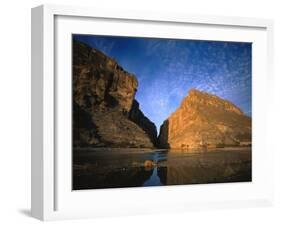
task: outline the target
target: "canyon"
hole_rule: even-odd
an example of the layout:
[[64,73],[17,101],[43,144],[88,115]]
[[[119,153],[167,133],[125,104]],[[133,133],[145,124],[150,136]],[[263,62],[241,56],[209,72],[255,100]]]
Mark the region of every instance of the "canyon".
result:
[[251,145],[251,118],[244,114],[239,108],[229,101],[214,95],[194,89],[191,89],[183,100],[179,108],[166,119],[161,126],[159,136],[157,136],[157,130],[155,124],[141,111],[139,103],[135,98],[138,87],[138,81],[135,75],[124,70],[117,62],[100,51],[74,39],[73,44],[73,148],[95,148],[99,147],[118,148],[148,148],[152,149],[159,148],[188,150],[193,149],[212,148],[232,146],[247,146]]

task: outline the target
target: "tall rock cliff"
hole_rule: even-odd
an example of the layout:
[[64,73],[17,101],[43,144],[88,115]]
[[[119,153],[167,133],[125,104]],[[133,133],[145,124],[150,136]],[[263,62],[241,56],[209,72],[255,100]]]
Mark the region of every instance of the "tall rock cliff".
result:
[[139,106],[139,104],[137,100],[134,100],[130,111],[129,114],[129,119],[131,120],[141,127],[148,135],[155,145],[156,145],[157,137],[157,130],[155,124],[150,121],[143,113],[140,109]]
[[73,43],[73,140],[74,147],[143,147],[152,148],[156,142],[157,133],[155,125],[140,111],[138,102],[134,99],[138,84],[137,78],[133,75],[127,72],[113,60],[98,50],[90,47],[83,43],[74,40]]
[[184,149],[206,147],[219,147],[229,145],[239,145],[250,144],[251,140],[251,118],[245,115],[240,109],[230,102],[213,95],[193,89],[189,91],[188,96],[184,98],[179,108],[173,113],[169,117],[161,126],[158,141],[161,147],[176,149]]

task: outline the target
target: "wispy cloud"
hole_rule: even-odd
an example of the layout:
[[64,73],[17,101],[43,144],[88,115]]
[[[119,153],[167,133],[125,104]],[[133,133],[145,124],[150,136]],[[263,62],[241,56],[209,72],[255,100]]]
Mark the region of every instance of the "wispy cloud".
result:
[[189,88],[196,88],[200,90],[212,93],[229,100],[240,107],[244,112],[250,115],[251,111],[251,44],[243,43],[218,42],[202,41],[174,40],[157,39],[135,38],[101,37],[90,36],[87,41],[110,56],[116,58],[119,63],[127,70],[134,73],[138,77],[139,83],[139,87],[136,97],[140,103],[142,110],[159,128],[162,122],[178,107],[182,100],[187,95]]

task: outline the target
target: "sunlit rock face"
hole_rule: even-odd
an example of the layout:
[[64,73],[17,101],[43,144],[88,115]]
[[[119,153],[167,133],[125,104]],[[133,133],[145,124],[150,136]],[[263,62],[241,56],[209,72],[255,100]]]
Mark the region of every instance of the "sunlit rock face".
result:
[[73,43],[73,77],[74,101],[80,106],[89,111],[98,110],[104,110],[108,108],[114,108],[128,112],[129,112],[133,102],[136,90],[138,86],[138,82],[135,76],[125,71],[112,59],[108,57],[101,52],[75,40]]
[[139,106],[134,98],[138,85],[137,79],[134,75],[127,72],[112,59],[101,52],[77,41],[73,41],[73,135],[74,147],[147,147],[152,148],[156,142],[157,133],[155,125],[147,118],[144,115],[139,108]]
[[230,102],[213,95],[193,89],[192,89],[184,99],[178,109],[168,117],[161,126],[158,141],[161,147],[176,149],[183,149],[207,147],[217,147],[248,144],[251,144],[251,118],[245,115],[240,109]]

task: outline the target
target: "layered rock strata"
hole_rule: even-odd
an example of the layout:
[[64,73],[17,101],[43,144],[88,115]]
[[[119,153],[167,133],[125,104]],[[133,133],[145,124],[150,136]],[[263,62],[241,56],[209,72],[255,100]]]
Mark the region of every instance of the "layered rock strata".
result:
[[73,143],[74,147],[135,147],[152,148],[156,145],[157,133],[155,125],[143,114],[139,107],[138,103],[135,99],[135,95],[137,91],[138,83],[136,76],[126,71],[113,59],[107,56],[97,49],[92,48],[85,44],[74,40],[73,43]]
[[247,116],[236,106],[230,102],[222,99],[217,96],[213,95],[193,89],[192,89],[182,102],[179,108],[166,119],[162,125],[160,130],[160,134],[158,138],[159,145],[162,147],[174,149],[183,149],[209,147],[219,147],[243,145],[251,145],[251,118]]

